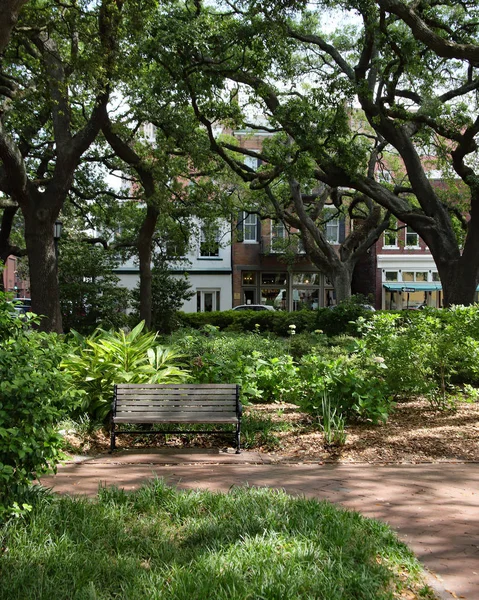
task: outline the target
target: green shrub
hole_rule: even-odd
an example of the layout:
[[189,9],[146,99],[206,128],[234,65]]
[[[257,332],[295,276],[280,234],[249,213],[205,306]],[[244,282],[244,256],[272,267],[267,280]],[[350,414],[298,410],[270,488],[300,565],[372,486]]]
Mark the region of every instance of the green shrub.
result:
[[232,310],[203,313],[178,313],[178,318],[184,326],[201,330],[206,325],[213,325],[222,330],[240,332],[255,332],[258,328],[263,333],[268,332],[283,336],[287,336],[289,325],[294,324],[298,333],[305,331],[313,331],[316,327],[316,311],[285,312],[281,311],[237,311]]
[[317,355],[304,356],[300,363],[298,377],[301,382],[298,397],[298,402],[303,409],[319,416],[322,416],[322,400],[326,395],[329,399],[331,408],[348,420],[357,419],[368,420],[376,423],[386,420],[392,407],[392,403],[388,388],[384,378],[385,365],[381,362],[376,362],[365,355],[341,356],[333,360]]
[[114,383],[172,383],[184,381],[189,377],[188,372],[181,367],[183,357],[175,350],[161,347],[156,341],[157,336],[154,332],[142,333],[145,323],[143,321],[127,334],[122,330],[109,332],[99,329],[87,339],[76,333],[78,345],[62,362],[62,368],[71,374],[74,387],[83,391],[85,395],[80,410],[88,415],[94,422],[105,421],[110,414]]
[[191,330],[174,333],[169,339],[187,357],[192,369],[191,375],[194,381],[200,383],[237,383],[241,385],[241,394],[244,401],[255,401],[270,402],[284,400],[295,385],[295,368],[288,353],[287,342],[283,339],[272,336],[268,337],[253,333],[238,333],[220,332],[213,326],[205,326],[202,331]]
[[478,334],[479,311],[478,306],[473,307],[456,307],[440,310],[426,310],[409,314],[388,313],[376,314],[371,322],[362,322],[363,334],[361,343],[370,353],[383,358],[387,366],[385,378],[391,394],[401,396],[409,394],[426,395],[436,407],[447,407],[455,383],[479,384],[479,340],[473,337]]
[[12,324],[11,335],[0,340],[0,519],[12,505],[17,513],[22,508],[18,504],[26,493],[30,482],[36,475],[54,467],[61,456],[62,439],[57,432],[57,423],[68,415],[79,400],[79,396],[71,386],[69,375],[59,369],[59,365],[65,350],[65,343],[55,334],[38,333],[18,325],[21,319],[10,314],[0,302],[0,327],[4,332],[6,324]]

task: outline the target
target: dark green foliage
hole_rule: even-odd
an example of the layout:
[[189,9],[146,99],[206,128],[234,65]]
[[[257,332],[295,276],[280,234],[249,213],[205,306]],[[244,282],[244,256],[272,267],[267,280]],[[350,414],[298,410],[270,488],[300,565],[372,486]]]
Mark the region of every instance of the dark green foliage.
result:
[[[185,301],[190,299],[194,294],[186,276],[176,277],[172,275],[164,262],[160,257],[156,257],[152,271],[152,328],[161,333],[167,334],[174,330],[179,324],[176,314]],[[139,311],[140,296],[139,284],[133,293],[134,304]]]
[[236,311],[230,310],[204,313],[179,313],[179,319],[183,325],[197,329],[201,329],[206,325],[212,325],[222,330],[240,332],[253,332],[258,330],[262,332],[271,332],[284,337],[288,334],[290,324],[296,324],[296,332],[307,331],[313,331],[316,327],[316,311],[302,311],[293,313],[280,311]]
[[181,323],[186,326],[200,329],[206,325],[213,325],[221,330],[241,332],[254,331],[258,330],[262,332],[271,332],[281,336],[287,336],[289,332],[289,326],[294,324],[296,333],[321,331],[330,336],[345,334],[358,336],[358,331],[355,322],[359,316],[369,319],[374,313],[363,308],[365,301],[364,297],[358,296],[350,299],[333,308],[321,308],[317,310],[303,310],[295,312],[277,311],[225,311],[198,313],[179,313],[178,316]]
[[[66,345],[57,335],[41,333],[29,329],[21,319],[12,315],[2,298],[0,302],[0,329],[5,335],[0,341],[0,516],[22,498],[35,474],[54,467],[60,458],[62,441],[56,430],[56,424],[70,412],[78,399],[78,394],[69,386],[69,375],[58,368]],[[4,333],[10,326],[10,335]]]
[[118,285],[119,279],[112,271],[118,266],[118,259],[110,252],[99,246],[95,246],[71,240],[67,240],[61,244],[59,255],[59,270],[60,300],[64,330],[74,329],[84,334],[91,333],[95,328],[100,326],[106,328],[124,326],[127,321],[126,310],[129,304],[129,291]]
[[250,598],[301,600],[326,599],[389,600],[419,577],[421,569],[414,556],[386,525],[316,500],[290,497],[285,492],[253,488],[233,488],[227,495],[201,491],[176,491],[158,480],[133,493],[115,489],[101,489],[97,500],[56,498],[36,507],[26,522],[12,522],[3,534],[2,545],[9,548],[3,555],[0,570],[0,597],[11,600],[37,599],[78,600],[98,598],[124,598],[130,600],[185,600],[198,599],[239,600]]

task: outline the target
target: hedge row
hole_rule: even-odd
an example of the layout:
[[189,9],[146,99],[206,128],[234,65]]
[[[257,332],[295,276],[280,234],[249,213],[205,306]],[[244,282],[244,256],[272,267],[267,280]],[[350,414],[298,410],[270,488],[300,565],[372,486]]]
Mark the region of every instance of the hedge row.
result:
[[254,331],[259,328],[259,332],[271,332],[281,336],[287,336],[291,330],[289,325],[295,325],[295,333],[310,332],[320,330],[330,336],[343,334],[356,335],[357,331],[354,322],[360,316],[371,317],[372,313],[363,309],[358,305],[353,303],[345,303],[333,309],[323,308],[316,310],[304,310],[296,312],[274,311],[236,311],[232,310],[202,313],[178,313],[178,318],[182,326],[191,327],[195,329],[200,329],[207,325],[213,325],[223,331],[232,331],[241,332]]

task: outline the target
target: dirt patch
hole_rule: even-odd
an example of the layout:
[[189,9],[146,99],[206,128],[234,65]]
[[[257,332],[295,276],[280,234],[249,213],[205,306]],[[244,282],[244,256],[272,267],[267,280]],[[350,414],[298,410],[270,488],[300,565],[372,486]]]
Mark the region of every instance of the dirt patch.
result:
[[[418,399],[399,403],[386,424],[375,425],[367,423],[351,425],[346,428],[347,436],[345,446],[327,446],[315,419],[291,404],[265,404],[246,407],[245,413],[255,419],[268,421],[267,434],[257,433],[248,437],[248,448],[265,453],[275,462],[305,462],[330,461],[342,463],[411,463],[453,461],[479,461],[479,403],[459,403],[455,411],[434,411],[426,400]],[[124,436],[117,437],[117,448],[134,447],[218,447],[218,436],[203,436],[169,435],[165,440],[164,436]],[[70,432],[64,435],[72,453],[95,454],[109,451],[109,437],[105,431],[97,431],[92,435],[81,437]]]

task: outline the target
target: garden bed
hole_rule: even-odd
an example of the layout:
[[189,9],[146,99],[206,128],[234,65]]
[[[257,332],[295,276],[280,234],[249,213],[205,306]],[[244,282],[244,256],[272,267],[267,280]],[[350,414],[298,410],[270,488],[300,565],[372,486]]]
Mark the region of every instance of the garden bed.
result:
[[[453,461],[479,461],[479,403],[458,403],[455,411],[435,411],[425,399],[415,399],[410,401],[398,403],[387,423],[377,426],[367,423],[348,426],[346,443],[343,447],[329,446],[324,443],[324,437],[312,417],[291,404],[257,404],[246,407],[242,440],[247,449],[265,453],[274,461],[282,462],[293,461],[306,462],[329,461],[345,463],[411,463]],[[118,439],[118,447],[193,447],[218,447],[218,438],[210,436],[188,436],[174,435],[153,437],[125,436]],[[65,435],[71,452],[89,454],[107,452],[109,448],[109,438],[105,431],[98,430],[89,435],[81,435],[70,432]]]

